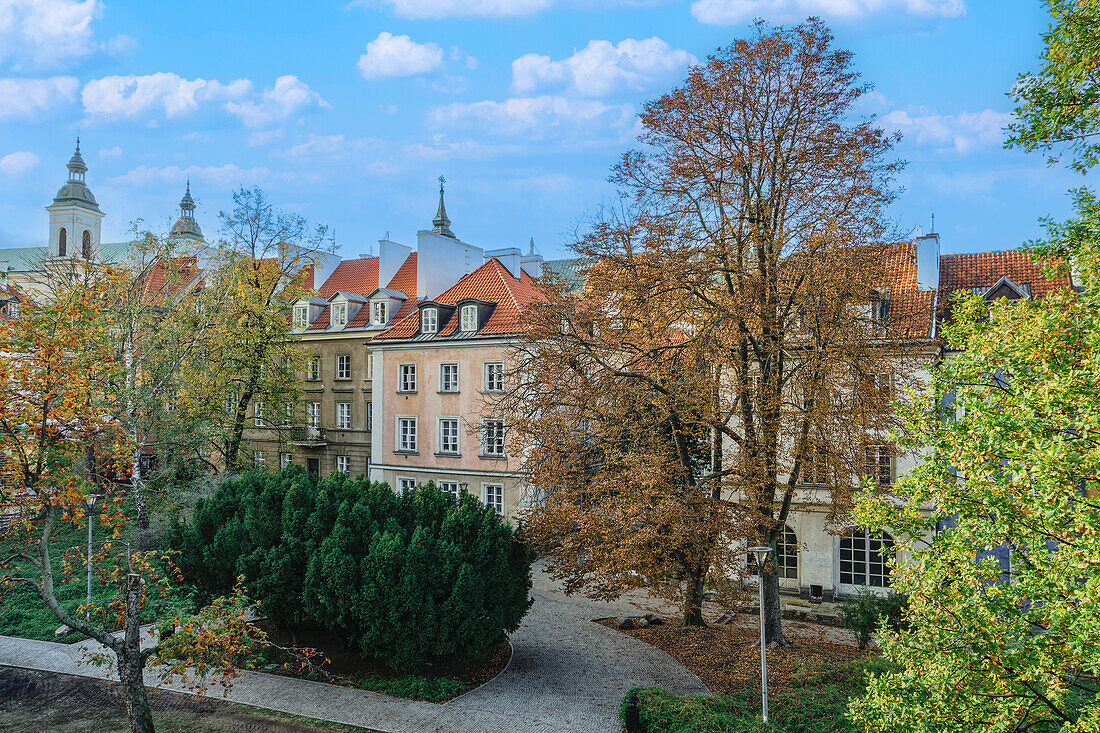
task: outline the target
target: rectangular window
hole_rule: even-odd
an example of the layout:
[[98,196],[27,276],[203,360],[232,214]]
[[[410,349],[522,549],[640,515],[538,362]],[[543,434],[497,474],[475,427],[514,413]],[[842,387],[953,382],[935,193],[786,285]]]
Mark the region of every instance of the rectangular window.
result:
[[483,484],[484,500],[485,504],[493,509],[499,514],[503,514],[504,507],[503,496],[503,485],[499,484]]
[[347,354],[343,354],[336,357],[336,379],[346,380],[351,378],[351,356]]
[[373,323],[376,325],[385,325],[387,321],[387,302],[375,302],[373,305]]
[[264,416],[264,403],[260,401],[254,402],[254,408],[253,413],[255,426],[263,426],[265,423],[263,418]]
[[285,469],[292,464],[292,453],[284,452],[280,454],[280,468]]
[[374,356],[373,354],[367,354],[366,359],[366,371],[364,377],[365,380],[370,380],[373,378]]
[[411,364],[401,364],[399,367],[399,381],[398,392],[416,392],[417,388],[416,375],[416,363]]
[[417,452],[417,417],[413,416],[398,418],[397,431],[397,450],[405,452]]
[[293,416],[293,402],[288,401],[284,403],[284,408],[282,424],[284,426],[288,426],[292,422]]
[[231,415],[235,414],[237,409],[239,399],[237,393],[234,391],[227,394],[224,401],[225,412]]
[[482,456],[501,457],[505,455],[504,447],[505,445],[505,428],[503,420],[497,419],[484,419],[482,423]]
[[366,404],[366,428],[368,431],[372,431],[373,419],[373,403],[369,400]]
[[346,456],[336,456],[336,471],[347,474],[350,473],[350,457]]
[[398,492],[401,494],[412,491],[416,488],[416,478],[400,477],[397,479],[398,487]]
[[306,402],[307,426],[311,428],[318,428],[320,425],[320,414],[321,402]]
[[432,307],[421,309],[421,332],[426,334],[431,333],[436,333],[438,329],[438,309]]
[[253,462],[255,466],[260,467],[265,466],[266,460],[266,454],[262,451],[257,450],[253,452]]
[[459,454],[459,418],[443,417],[439,419],[439,453]]
[[454,393],[459,391],[459,365],[456,363],[442,363],[440,366],[440,392]]
[[335,303],[333,306],[333,324],[341,327],[346,325],[347,321],[347,303]]
[[351,402],[338,402],[336,405],[336,427],[343,429],[351,429]]
[[308,320],[308,305],[303,305],[294,307],[294,314],[293,323],[295,328],[302,329],[306,328],[309,325]]
[[883,444],[876,444],[866,446],[865,476],[878,486],[889,486],[893,484],[893,456],[889,445]]
[[487,392],[502,392],[504,389],[504,368],[502,362],[484,362],[484,380],[483,389]]
[[307,364],[307,370],[306,379],[308,380],[315,381],[320,379],[320,359],[317,357],[312,357]]
[[811,447],[808,455],[804,460],[800,483],[807,485],[821,485],[829,483],[827,451],[822,447]]
[[440,489],[443,493],[447,493],[457,497],[459,494],[459,483],[452,481],[441,481],[438,485]]
[[477,306],[472,304],[463,306],[460,313],[460,330],[465,332],[468,331],[476,331],[478,327]]

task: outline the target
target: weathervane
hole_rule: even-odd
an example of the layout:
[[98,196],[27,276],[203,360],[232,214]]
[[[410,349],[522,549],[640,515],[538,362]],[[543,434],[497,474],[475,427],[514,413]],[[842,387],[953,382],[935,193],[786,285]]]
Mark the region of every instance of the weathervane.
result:
[[437,180],[439,181],[440,185],[440,191],[442,194],[444,187],[444,185],[446,181],[445,177],[442,175],[440,175]]

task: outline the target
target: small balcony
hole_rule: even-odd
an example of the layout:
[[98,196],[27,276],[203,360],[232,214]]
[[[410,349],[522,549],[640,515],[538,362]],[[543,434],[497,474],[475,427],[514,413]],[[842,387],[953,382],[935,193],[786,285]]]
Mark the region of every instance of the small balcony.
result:
[[319,448],[327,445],[326,432],[324,428],[317,426],[295,426],[282,429],[288,442],[292,445],[299,447],[312,448]]

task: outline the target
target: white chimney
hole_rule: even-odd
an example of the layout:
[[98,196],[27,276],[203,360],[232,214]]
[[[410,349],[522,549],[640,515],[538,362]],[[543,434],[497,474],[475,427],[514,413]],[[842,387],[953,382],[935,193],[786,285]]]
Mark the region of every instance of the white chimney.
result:
[[418,253],[417,270],[417,294],[407,294],[411,297],[421,297],[434,298],[452,286],[482,263],[482,249],[461,241],[454,237],[439,234],[430,230],[420,230],[418,234],[417,249]]
[[[379,287],[386,287],[401,266],[412,252],[412,248],[386,239],[379,239],[379,270],[378,281]],[[416,294],[407,293],[410,298]]]
[[520,264],[521,250],[518,248],[505,248],[496,250],[484,251],[485,262],[494,257],[498,259],[505,267],[514,278],[519,279],[520,275]]
[[931,290],[939,287],[939,267],[940,245],[938,234],[934,233],[918,237],[913,240],[916,263],[917,285],[919,290]]
[[520,262],[520,268],[531,277],[536,278],[540,277],[543,271],[543,264],[544,260],[542,256],[538,254],[528,254],[521,257]]

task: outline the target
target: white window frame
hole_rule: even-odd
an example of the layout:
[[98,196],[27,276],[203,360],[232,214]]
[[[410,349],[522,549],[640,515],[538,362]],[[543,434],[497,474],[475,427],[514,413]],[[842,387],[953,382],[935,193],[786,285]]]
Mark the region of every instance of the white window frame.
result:
[[346,380],[351,379],[351,354],[340,354],[336,356],[336,365],[335,378],[339,380]]
[[372,431],[373,427],[373,402],[368,400],[366,403],[366,427],[367,431]]
[[438,333],[439,312],[437,307],[425,307],[421,309],[420,327],[421,333],[428,334]]
[[372,323],[376,325],[386,325],[388,318],[388,303],[384,301],[375,301],[372,305]]
[[[481,456],[494,458],[505,457],[505,442],[506,428],[503,420],[495,418],[483,418],[481,425]],[[496,436],[490,436],[490,425],[499,425],[500,433]]]
[[345,455],[336,456],[335,461],[335,471],[343,473],[350,474],[350,457]]
[[254,425],[258,427],[262,427],[265,425],[264,416],[264,403],[261,401],[255,401],[253,408]]
[[348,320],[347,316],[348,312],[348,306],[347,302],[338,302],[332,304],[332,322],[334,326],[342,327],[346,326]]
[[[415,415],[399,415],[395,417],[395,451],[406,453],[418,453],[418,417]],[[403,429],[403,423],[407,421],[411,422],[411,433],[406,434]],[[411,442],[405,442],[405,437],[411,436]]]
[[346,430],[351,428],[351,402],[336,402],[336,409],[335,423],[337,428]]
[[373,353],[368,353],[366,356],[366,372],[365,370],[364,380],[371,380],[373,377],[374,357]]
[[872,480],[874,485],[880,487],[888,487],[893,485],[895,481],[894,473],[895,459],[893,447],[887,443],[872,443],[865,446],[865,457],[864,476]]
[[[443,362],[438,366],[440,367],[439,380],[439,391],[445,393],[457,393],[460,391],[459,386],[459,366],[458,362]],[[453,367],[453,381],[446,376],[446,369]]]
[[281,423],[284,427],[290,425],[294,414],[294,406],[292,401],[286,401],[284,404],[284,416]]
[[284,469],[293,463],[293,457],[292,453],[286,452],[280,452],[280,468]]
[[417,482],[415,478],[411,477],[396,477],[397,489],[397,494],[402,495],[407,491],[415,489]]
[[439,489],[444,493],[450,494],[457,498],[461,494],[460,482],[456,481],[440,481],[438,484]]
[[264,451],[260,450],[253,450],[253,464],[258,467],[262,467],[266,466],[266,455]]
[[307,363],[306,380],[309,381],[318,381],[320,378],[320,357],[311,357]]
[[880,554],[881,548],[885,546],[891,547],[896,558],[897,548],[896,540],[887,532],[870,533],[861,528],[856,528],[837,538],[837,578],[839,590],[843,592],[852,592],[862,588],[884,591],[892,587],[889,559]]
[[[487,506],[491,507],[499,514],[504,515],[504,487],[502,483],[482,483],[482,502]],[[493,489],[496,496],[490,496],[490,490]]]
[[399,378],[398,383],[398,393],[417,393],[417,366],[415,362],[413,363],[403,363],[399,364],[398,373]]
[[471,332],[478,330],[478,309],[476,305],[472,304],[463,305],[460,311],[460,330],[464,332]]
[[320,428],[321,408],[321,403],[318,401],[310,401],[306,403],[306,417],[307,427],[314,428]]
[[504,366],[503,361],[489,361],[483,362],[483,391],[497,393],[504,391]]
[[[443,416],[438,418],[437,423],[437,443],[439,453],[449,455],[460,455],[460,421],[458,417]],[[453,427],[453,435],[447,435],[450,431],[446,428]],[[453,447],[448,446],[449,441]]]
[[309,326],[308,315],[309,305],[299,305],[294,307],[294,327],[298,329],[304,329]]

